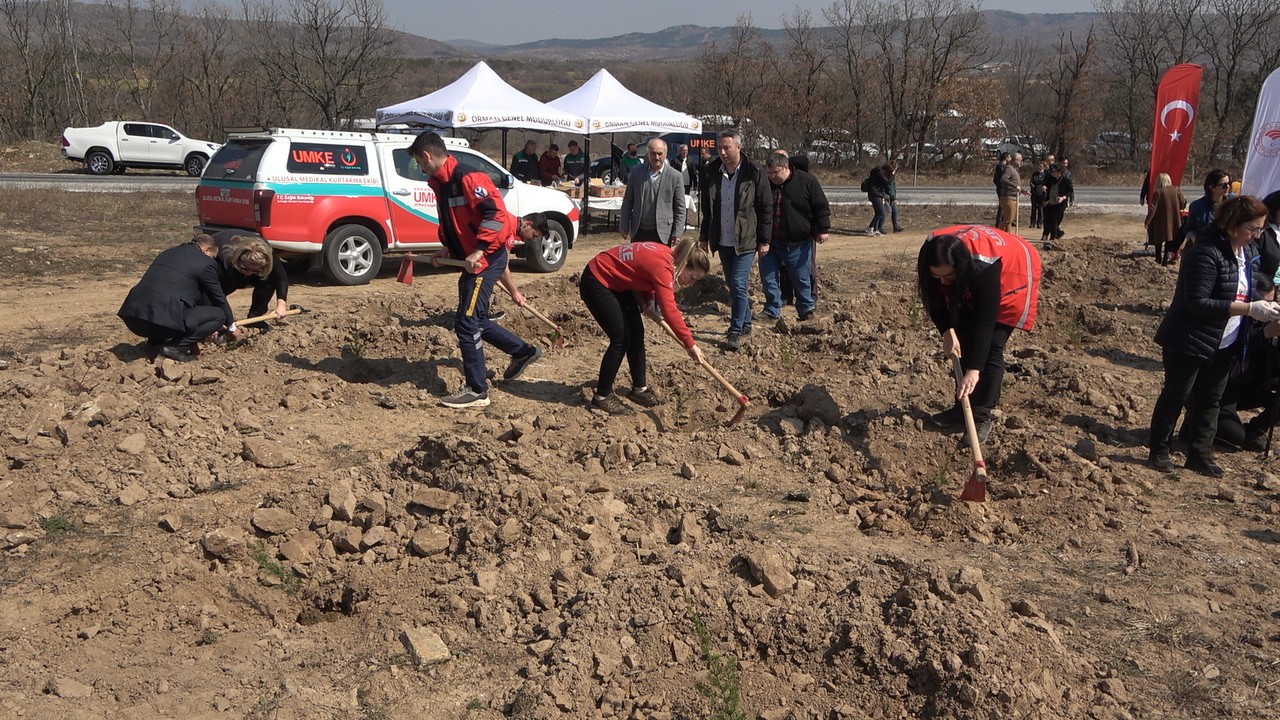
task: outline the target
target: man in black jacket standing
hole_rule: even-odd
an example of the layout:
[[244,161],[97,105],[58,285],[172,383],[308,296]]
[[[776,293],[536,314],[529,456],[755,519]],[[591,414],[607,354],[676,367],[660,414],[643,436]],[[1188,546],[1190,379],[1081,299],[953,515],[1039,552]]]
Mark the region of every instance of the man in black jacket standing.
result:
[[766,173],[769,179],[772,198],[773,215],[770,251],[760,257],[760,274],[765,296],[764,314],[771,319],[780,318],[782,305],[781,276],[784,268],[791,286],[794,290],[796,308],[802,321],[812,317],[817,306],[813,287],[815,244],[828,240],[830,227],[830,205],[818,181],[812,174],[791,167],[786,154],[774,153],[766,160]]
[[130,291],[118,313],[130,331],[160,347],[159,355],[184,363],[196,359],[196,345],[225,326],[234,340],[240,339],[241,333],[235,324],[233,313],[221,288],[215,258],[218,254],[218,245],[210,235],[198,235],[189,242],[162,252],[154,261],[137,285]]
[[742,152],[742,135],[735,129],[720,132],[716,142],[720,158],[710,164],[704,177],[700,200],[700,243],[711,251],[718,251],[731,295],[731,317],[726,339],[726,348],[737,351],[740,347],[742,338],[752,333],[752,310],[748,287],[751,271],[757,252],[763,256],[768,253],[772,227],[772,201],[767,177]]

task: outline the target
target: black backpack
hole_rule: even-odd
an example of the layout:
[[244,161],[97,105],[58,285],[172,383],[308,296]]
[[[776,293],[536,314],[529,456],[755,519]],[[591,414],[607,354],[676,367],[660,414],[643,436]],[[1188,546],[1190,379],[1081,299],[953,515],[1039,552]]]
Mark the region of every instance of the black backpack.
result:
[[864,193],[870,192],[871,188],[871,178],[869,177],[862,181],[860,187],[860,191]]

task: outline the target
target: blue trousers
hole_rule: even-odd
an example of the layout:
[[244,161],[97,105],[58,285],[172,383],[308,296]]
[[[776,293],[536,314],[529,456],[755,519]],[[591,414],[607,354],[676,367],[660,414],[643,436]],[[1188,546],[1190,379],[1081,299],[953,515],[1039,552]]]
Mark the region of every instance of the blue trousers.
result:
[[771,244],[770,252],[759,258],[761,283],[764,293],[764,312],[774,316],[780,316],[783,303],[782,292],[783,272],[795,295],[796,310],[802,315],[815,309],[816,302],[813,290],[814,264],[814,240],[809,241],[793,245],[782,242]]
[[879,232],[883,232],[884,224],[886,218],[885,205],[885,199],[877,195],[868,195],[873,208],[874,213],[869,229]]
[[728,334],[745,334],[752,326],[752,312],[748,286],[752,267],[755,259],[755,252],[749,252],[739,256],[736,247],[719,246],[719,252],[722,266],[731,295],[731,315]]
[[455,331],[460,343],[465,380],[469,388],[477,392],[487,391],[486,364],[483,342],[487,342],[509,356],[521,355],[530,352],[532,346],[497,323],[489,319],[489,305],[495,285],[507,266],[508,257],[506,249],[501,249],[488,257],[489,266],[477,276],[464,271],[459,278],[459,302],[455,317]]

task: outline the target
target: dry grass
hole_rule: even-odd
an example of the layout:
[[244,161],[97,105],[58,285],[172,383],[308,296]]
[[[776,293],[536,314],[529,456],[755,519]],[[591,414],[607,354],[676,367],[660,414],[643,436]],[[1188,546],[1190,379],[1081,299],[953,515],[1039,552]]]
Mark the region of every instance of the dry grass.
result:
[[0,189],[0,277],[36,277],[48,275],[97,274],[116,272],[133,272],[142,268],[160,251],[190,237],[196,220],[194,198],[187,192],[130,193],[74,193],[57,190]]

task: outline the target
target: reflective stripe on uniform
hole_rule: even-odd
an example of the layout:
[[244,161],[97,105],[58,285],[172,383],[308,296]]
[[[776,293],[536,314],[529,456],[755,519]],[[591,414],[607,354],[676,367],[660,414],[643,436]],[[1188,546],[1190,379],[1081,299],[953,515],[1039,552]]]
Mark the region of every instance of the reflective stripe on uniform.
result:
[[475,311],[479,295],[481,291],[483,282],[482,278],[477,277],[476,279],[471,298],[467,305],[464,316],[471,317],[475,315]]
[[483,229],[491,230],[501,232],[505,227],[504,223],[497,220],[486,220],[481,222],[480,227]]

